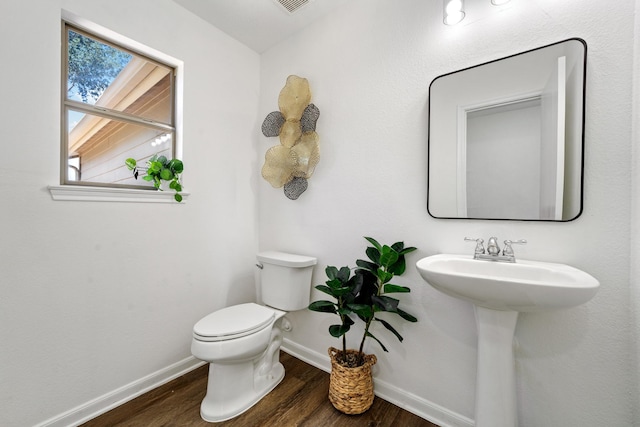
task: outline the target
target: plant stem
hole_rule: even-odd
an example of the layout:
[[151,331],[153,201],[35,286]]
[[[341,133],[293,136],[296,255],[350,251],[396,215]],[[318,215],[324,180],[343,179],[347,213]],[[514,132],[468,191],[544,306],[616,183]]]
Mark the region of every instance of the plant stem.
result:
[[[373,320],[375,316],[374,304],[372,302],[372,313],[371,317],[367,320],[362,340],[360,344],[358,356],[358,366],[364,363],[364,356],[363,349],[365,341],[367,337],[368,331]],[[376,295],[379,296],[382,288],[382,283],[378,277],[376,281],[377,285],[377,290]]]
[[342,337],[342,343],[343,351],[342,355],[343,357],[343,361],[346,357],[346,335],[345,333]]
[[364,362],[364,357],[363,348],[367,335],[370,325],[373,319],[373,315],[367,322],[365,328],[362,340],[360,344],[358,356],[358,366],[362,365]]
[[[342,357],[345,362],[346,360],[346,334],[345,332],[342,336],[342,351],[343,349]],[[339,305],[341,308],[344,304],[343,299],[342,297],[338,297]],[[346,315],[344,314],[340,314],[340,318],[342,323],[343,326],[344,324]]]

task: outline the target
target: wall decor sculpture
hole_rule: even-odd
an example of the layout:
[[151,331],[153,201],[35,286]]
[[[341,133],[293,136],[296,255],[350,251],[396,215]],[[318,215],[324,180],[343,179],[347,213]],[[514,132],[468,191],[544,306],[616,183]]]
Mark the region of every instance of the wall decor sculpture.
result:
[[284,194],[291,200],[297,199],[307,188],[308,184],[307,180],[311,177],[320,158],[319,145],[319,138],[316,132],[316,123],[320,114],[319,109],[311,102],[311,93],[308,80],[291,74],[287,79],[286,83],[279,95],[278,102],[279,111],[272,112],[267,115],[262,125],[262,133],[268,137],[279,137],[280,144],[269,148],[265,155],[265,162],[262,169],[262,177],[275,188],[284,187]]

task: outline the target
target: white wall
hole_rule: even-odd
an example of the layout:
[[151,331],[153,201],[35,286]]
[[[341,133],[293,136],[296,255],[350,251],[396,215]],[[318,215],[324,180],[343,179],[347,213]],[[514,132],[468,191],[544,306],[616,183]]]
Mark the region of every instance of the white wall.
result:
[[[570,426],[629,426],[640,422],[633,417],[635,369],[629,297],[631,107],[634,0],[606,1],[512,0],[510,8],[488,12],[480,18],[469,15],[462,26],[443,27],[441,2],[374,0],[354,0],[349,5],[262,55],[260,120],[277,108],[277,97],[289,73],[308,78],[321,115],[318,124],[322,157],[307,191],[295,202],[261,179],[259,185],[259,248],[287,250],[319,257],[313,283],[323,283],[325,265],[354,265],[355,259],[363,256],[366,243],[361,236],[373,236],[387,243],[402,240],[421,249],[408,258],[411,264],[423,256],[440,252],[469,253],[474,249],[463,242],[463,236],[529,239],[529,244],[516,250],[519,257],[568,263],[597,276],[602,285],[596,297],[584,306],[554,313],[522,315],[518,321],[516,350],[520,425],[525,427]],[[426,212],[427,95],[429,83],[438,75],[572,37],[582,37],[588,45],[584,214],[570,223],[443,220],[432,219]],[[406,340],[401,344],[383,330],[379,335],[390,346],[390,353],[384,354],[374,343],[368,349],[378,355],[377,378],[429,403],[434,410],[438,405],[459,415],[461,420],[473,418],[476,345],[475,322],[471,305],[433,291],[412,268],[398,281],[413,288],[410,298],[403,298],[407,310],[419,316],[419,323],[400,326]],[[337,342],[325,331],[333,319],[325,315],[303,311],[291,315],[295,330],[287,336],[295,346],[320,355]],[[257,151],[263,153],[277,140],[261,137]]]
[[[254,298],[254,256],[257,247],[256,178],[259,168],[254,143],[260,119],[256,114],[259,92],[259,56],[169,0],[25,0],[3,1],[0,6],[0,50],[3,60],[0,85],[3,160],[0,164],[0,340],[0,426],[19,427],[37,424],[189,357],[193,323],[213,309]],[[46,186],[59,184],[60,110],[60,30],[61,8],[184,61],[184,184],[191,197],[186,205],[162,204],[72,202],[53,201]]]
[[[636,332],[634,338],[635,346],[633,365],[631,369],[635,382],[635,388],[633,392],[634,416],[636,421],[640,419],[640,264],[639,260],[640,256],[640,121],[634,119],[632,130],[632,163],[633,181],[631,196],[632,203],[631,218],[631,255],[630,270],[631,280],[630,295],[634,317],[632,323],[632,330]],[[640,112],[640,18],[635,18],[634,37],[635,43],[633,48],[634,56],[634,70],[632,91],[633,95],[632,114],[636,118]],[[640,0],[635,0],[636,11],[640,11]]]

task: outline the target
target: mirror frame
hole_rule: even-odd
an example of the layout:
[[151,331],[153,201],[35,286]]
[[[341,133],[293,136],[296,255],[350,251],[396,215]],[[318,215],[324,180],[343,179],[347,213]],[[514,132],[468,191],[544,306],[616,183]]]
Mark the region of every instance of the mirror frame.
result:
[[[570,222],[580,217],[584,209],[584,174],[585,152],[585,123],[586,101],[587,59],[587,43],[582,38],[574,37],[560,41],[524,51],[451,72],[440,75],[433,79],[429,86],[428,113],[428,131],[427,136],[428,140],[427,153],[427,210],[430,216],[436,219],[482,220],[524,221],[543,222]],[[579,208],[577,214],[571,218],[558,220],[548,219],[526,218],[492,218],[472,217],[450,216],[438,216],[433,214],[431,210],[433,202],[431,197],[430,176],[432,156],[432,141],[431,137],[432,125],[432,86],[438,79],[474,69],[523,55],[543,49],[565,43],[570,41],[578,41],[583,47],[584,57],[582,63],[582,92],[581,115],[581,123],[574,129],[579,129],[581,133],[580,137],[575,139],[575,142],[580,144],[580,172],[579,183],[580,187],[579,196]]]

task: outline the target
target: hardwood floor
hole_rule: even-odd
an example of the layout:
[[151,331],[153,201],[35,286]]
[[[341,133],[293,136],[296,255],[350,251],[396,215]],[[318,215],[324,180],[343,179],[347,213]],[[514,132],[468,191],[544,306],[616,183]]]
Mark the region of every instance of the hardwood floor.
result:
[[199,414],[199,406],[205,394],[207,382],[208,365],[203,366],[98,417],[84,424],[83,427],[139,427],[180,427],[184,426],[205,427],[209,426],[232,427],[286,427],[290,426],[319,427],[439,427],[376,396],[372,407],[366,413],[359,415],[345,415],[334,409],[327,397],[329,378],[329,374],[305,363],[281,351],[281,361],[285,367],[286,375],[280,385],[247,412],[229,421],[214,424],[203,421]]

